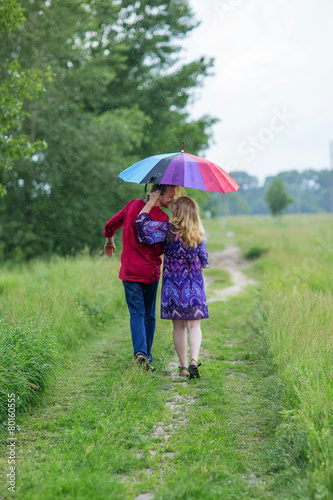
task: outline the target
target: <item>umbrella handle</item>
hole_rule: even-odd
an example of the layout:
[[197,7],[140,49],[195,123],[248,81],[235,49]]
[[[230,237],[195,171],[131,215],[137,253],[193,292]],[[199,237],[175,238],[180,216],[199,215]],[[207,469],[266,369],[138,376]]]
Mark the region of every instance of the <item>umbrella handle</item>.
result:
[[148,184],[150,183],[154,183],[153,182],[155,178],[155,176],[152,176],[149,181],[145,184],[145,192],[146,194]]

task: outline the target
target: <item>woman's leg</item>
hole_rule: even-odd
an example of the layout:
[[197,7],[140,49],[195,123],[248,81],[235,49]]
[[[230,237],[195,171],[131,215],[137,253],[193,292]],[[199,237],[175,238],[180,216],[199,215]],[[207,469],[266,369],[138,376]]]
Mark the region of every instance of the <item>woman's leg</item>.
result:
[[189,337],[190,353],[190,357],[198,361],[201,343],[202,339],[201,324],[201,320],[190,320],[186,321],[186,326],[188,331]]
[[187,355],[187,349],[186,326],[186,321],[182,320],[173,320],[173,338],[176,351],[179,358],[180,364],[181,366],[186,367],[188,366]]

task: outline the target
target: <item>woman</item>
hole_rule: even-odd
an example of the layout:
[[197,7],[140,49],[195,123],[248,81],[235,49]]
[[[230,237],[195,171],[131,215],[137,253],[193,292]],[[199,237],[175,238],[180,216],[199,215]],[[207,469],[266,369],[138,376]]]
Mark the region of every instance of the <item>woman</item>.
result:
[[[173,337],[176,351],[180,361],[179,375],[191,378],[200,378],[198,360],[202,337],[200,320],[209,317],[202,273],[202,268],[208,268],[208,258],[204,238],[204,230],[200,219],[198,207],[194,200],[186,196],[182,196],[173,203],[171,211],[173,217],[171,222],[157,222],[152,220],[149,213],[158,201],[158,192],[152,194],[148,202],[139,214],[136,220],[136,226],[139,240],[146,244],[154,244],[158,242],[163,242],[164,248],[164,255],[163,278],[161,296],[161,318],[173,320]],[[189,366],[187,360],[187,347],[186,328],[188,332],[191,360]]]

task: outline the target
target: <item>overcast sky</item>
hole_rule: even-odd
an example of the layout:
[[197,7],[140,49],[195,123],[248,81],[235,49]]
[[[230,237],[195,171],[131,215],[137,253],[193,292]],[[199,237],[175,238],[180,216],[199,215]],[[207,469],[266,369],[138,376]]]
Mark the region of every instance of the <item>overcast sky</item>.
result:
[[268,175],[291,169],[303,170],[309,168],[320,169],[329,167],[329,141],[333,139],[333,0],[189,0],[195,14],[201,25],[190,34],[184,42],[186,61],[204,55],[215,58],[214,76],[207,78],[202,89],[196,91],[197,99],[190,112],[194,119],[207,113],[222,120],[214,127],[214,138],[204,155],[228,171],[244,170],[262,180]]

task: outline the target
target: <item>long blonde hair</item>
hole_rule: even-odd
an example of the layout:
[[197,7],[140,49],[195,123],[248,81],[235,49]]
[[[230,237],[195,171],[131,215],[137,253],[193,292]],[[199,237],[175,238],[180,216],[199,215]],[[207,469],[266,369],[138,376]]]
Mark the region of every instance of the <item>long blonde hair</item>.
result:
[[175,227],[175,233],[178,234],[185,245],[194,248],[203,241],[205,232],[200,219],[198,205],[194,200],[187,196],[181,196],[175,201],[176,210],[170,223]]

